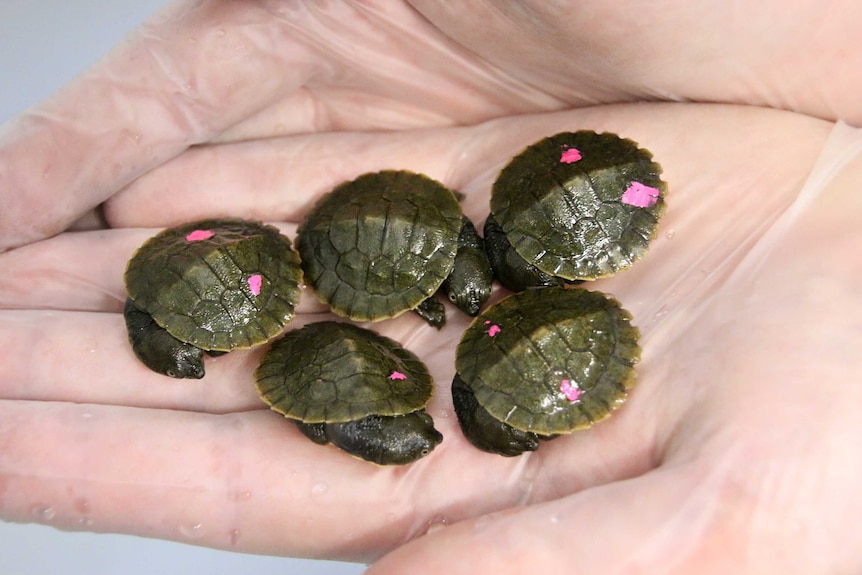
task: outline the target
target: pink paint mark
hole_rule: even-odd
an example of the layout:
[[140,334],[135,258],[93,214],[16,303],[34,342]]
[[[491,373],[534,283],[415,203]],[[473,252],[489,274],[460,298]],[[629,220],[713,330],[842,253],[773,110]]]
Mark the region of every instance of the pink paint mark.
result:
[[658,189],[653,187],[647,186],[634,180],[625,191],[621,199],[622,202],[626,204],[644,208],[651,207],[656,204],[660,193]]
[[393,371],[389,376],[390,381],[391,380],[406,380],[407,376],[404,374],[398,371]]
[[259,274],[254,274],[248,278],[248,284],[251,291],[255,296],[259,295],[261,291],[262,285],[262,276]]
[[583,391],[578,388],[576,382],[574,385],[569,379],[565,379],[561,381],[560,390],[570,402],[576,402],[583,393]]
[[491,325],[487,331],[488,335],[491,337],[495,337],[501,330],[500,326],[496,325]]
[[568,164],[577,162],[582,159],[582,155],[578,149],[574,148],[568,148],[561,153],[560,162]]
[[186,237],[186,240],[190,242],[200,241],[209,239],[215,235],[213,231],[209,230],[199,230],[201,229],[190,232]]

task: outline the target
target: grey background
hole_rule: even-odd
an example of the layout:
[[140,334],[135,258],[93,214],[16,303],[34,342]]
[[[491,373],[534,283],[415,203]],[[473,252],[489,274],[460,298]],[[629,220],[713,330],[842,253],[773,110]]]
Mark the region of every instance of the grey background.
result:
[[[0,0],[0,123],[50,94],[99,58],[128,31],[165,4],[163,0]],[[212,550],[175,543],[126,536],[85,533],[67,533],[39,525],[23,525],[0,522],[0,575],[130,575],[145,574],[176,575],[193,573],[228,574],[265,573],[323,575],[352,575],[364,571],[363,565],[246,555]]]

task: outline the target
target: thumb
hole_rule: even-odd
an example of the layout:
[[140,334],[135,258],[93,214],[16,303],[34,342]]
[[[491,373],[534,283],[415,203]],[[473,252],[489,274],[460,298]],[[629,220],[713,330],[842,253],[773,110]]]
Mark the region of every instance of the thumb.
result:
[[366,572],[370,575],[385,575],[407,573],[415,575],[492,573],[499,575],[531,573],[579,575],[658,574],[795,573],[811,573],[810,566],[788,561],[787,548],[755,545],[746,526],[752,520],[743,503],[718,496],[727,490],[728,473],[714,468],[695,469],[687,465],[667,469],[660,468],[639,477],[592,488],[561,499],[509,510],[458,523],[417,539],[384,557]]
[[[0,251],[58,233],[135,178],[181,153],[191,145],[203,142],[269,104],[287,90],[306,81],[307,65],[284,66],[283,61],[258,55],[272,46],[252,35],[257,28],[245,20],[273,21],[270,15],[260,8],[237,4],[176,2],[134,31],[99,62],[54,95],[0,127]],[[292,54],[308,65],[307,56]]]

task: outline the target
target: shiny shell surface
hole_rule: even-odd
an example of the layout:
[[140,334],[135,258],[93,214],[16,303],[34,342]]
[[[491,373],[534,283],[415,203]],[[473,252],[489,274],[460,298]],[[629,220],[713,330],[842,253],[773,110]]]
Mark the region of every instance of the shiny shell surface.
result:
[[630,322],[631,316],[613,299],[599,292],[576,288],[550,287],[514,294],[489,307],[479,315],[465,332],[457,349],[456,369],[481,405],[497,419],[517,429],[544,435],[566,433],[587,427],[606,417],[623,402],[635,379],[634,366],[640,358],[639,332]]
[[332,423],[354,421],[370,415],[400,415],[413,412],[424,407],[430,398],[432,390],[432,380],[427,368],[415,355],[393,340],[368,329],[342,322],[325,321],[310,324],[292,331],[274,342],[271,349],[265,353],[255,373],[257,390],[264,401],[279,413],[305,423]]
[[151,238],[137,250],[127,265],[125,280],[130,298],[175,338],[205,350],[226,351],[251,347],[265,342],[279,334],[287,322],[291,320],[300,295],[301,270],[298,257],[287,238],[275,227],[252,221],[236,219],[209,219],[167,229]]
[[339,186],[320,199],[304,219],[298,230],[297,247],[301,257],[306,279],[320,299],[329,305],[335,313],[359,321],[371,321],[394,317],[413,308],[437,291],[452,269],[457,248],[457,239],[461,226],[461,208],[453,192],[431,178],[407,171],[383,171],[363,175]]
[[662,167],[652,159],[652,154],[632,141],[610,133],[579,131],[557,134],[533,144],[512,159],[499,175],[492,188],[491,211],[518,255],[545,273],[569,280],[592,279],[611,275],[629,266],[644,255],[665,209],[666,184],[661,178]]

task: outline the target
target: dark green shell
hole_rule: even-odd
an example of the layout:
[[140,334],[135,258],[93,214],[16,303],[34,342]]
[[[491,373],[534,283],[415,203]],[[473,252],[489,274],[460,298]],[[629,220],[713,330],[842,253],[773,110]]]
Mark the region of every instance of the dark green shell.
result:
[[518,254],[543,272],[569,280],[592,279],[611,275],[627,267],[644,255],[665,209],[666,184],[660,178],[661,166],[652,160],[652,154],[632,141],[610,133],[580,132],[558,134],[535,143],[513,158],[499,175],[492,188],[491,212]]
[[635,379],[634,365],[639,361],[638,330],[630,324],[631,316],[616,301],[599,292],[575,288],[549,287],[514,294],[489,307],[477,317],[465,332],[457,349],[456,369],[466,385],[472,390],[479,404],[497,419],[519,430],[545,435],[564,433],[587,427],[606,417],[623,402]]
[[165,230],[150,239],[139,248],[128,263],[125,280],[130,299],[177,339],[205,350],[226,351],[251,347],[265,342],[279,334],[287,322],[291,320],[300,295],[301,270],[298,257],[289,240],[274,227],[257,222],[237,219],[209,219]]
[[415,355],[393,340],[362,327],[340,322],[325,321],[310,324],[292,331],[273,343],[272,347],[264,356],[255,374],[259,394],[272,409],[290,418],[306,423],[334,423],[358,420],[370,415],[402,415],[424,408],[431,396],[432,380],[427,368]]
[[441,184],[425,176],[405,171],[383,171],[364,175],[337,187],[318,201],[299,227],[297,245],[307,281],[321,300],[328,304],[334,312],[358,321],[370,321],[393,317],[414,308],[436,292],[453,268],[462,217],[460,206],[453,192]]

